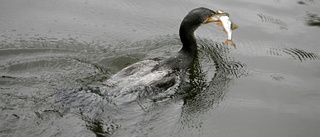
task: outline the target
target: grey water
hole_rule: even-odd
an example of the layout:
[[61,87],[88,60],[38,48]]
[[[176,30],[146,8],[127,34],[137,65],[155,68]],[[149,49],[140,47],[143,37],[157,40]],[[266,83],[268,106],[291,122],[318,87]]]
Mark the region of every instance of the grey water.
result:
[[[29,0],[0,0],[0,136],[108,136],[114,137],[123,136],[184,136],[252,137],[256,136],[263,137],[277,136],[285,137],[320,137],[320,8],[320,0],[267,0],[263,1],[247,0],[209,0],[186,0],[168,1],[164,0],[152,1],[144,0],[138,1],[126,0],[43,0],[39,1]],[[231,20],[241,28],[233,31],[233,39],[238,49],[223,44],[227,36],[214,23],[203,25],[196,31],[199,55],[189,71],[185,82],[160,98],[147,98],[120,105],[113,104],[104,97],[97,94],[98,87],[104,86],[101,83],[126,66],[149,58],[168,57],[181,49],[178,32],[180,23],[185,15],[192,9],[198,7],[205,7],[215,10],[223,10],[229,13]]]

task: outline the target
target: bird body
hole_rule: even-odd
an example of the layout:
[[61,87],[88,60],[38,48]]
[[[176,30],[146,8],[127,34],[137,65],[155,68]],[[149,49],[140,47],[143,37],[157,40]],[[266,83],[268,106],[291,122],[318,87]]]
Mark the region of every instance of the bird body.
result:
[[188,69],[196,57],[197,55],[197,45],[196,40],[194,34],[195,30],[202,24],[213,22],[217,22],[218,20],[215,12],[209,9],[200,7],[202,8],[197,8],[190,11],[183,20],[180,26],[179,35],[183,46],[180,51],[169,57],[161,60],[157,59],[150,59],[138,62],[131,65],[123,69],[104,82],[105,92],[102,94],[110,97],[118,102],[125,102],[132,101],[145,96],[155,95],[161,92],[166,92],[170,88],[178,86],[180,82],[181,77],[181,71]]

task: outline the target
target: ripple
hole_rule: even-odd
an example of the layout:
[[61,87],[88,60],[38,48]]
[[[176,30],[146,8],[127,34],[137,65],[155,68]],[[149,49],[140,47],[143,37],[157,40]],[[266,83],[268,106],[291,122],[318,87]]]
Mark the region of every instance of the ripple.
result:
[[313,5],[314,4],[314,0],[300,0],[302,1],[298,1],[297,3],[303,5]]
[[198,48],[202,51],[207,53],[205,54],[210,57],[215,63],[217,73],[224,73],[224,75],[229,76],[233,76],[238,78],[243,76],[247,76],[249,73],[247,69],[246,70],[246,65],[240,62],[236,61],[232,57],[228,56],[229,52],[230,52],[228,47],[225,46],[221,43],[214,42],[211,40],[206,39],[202,39],[199,41],[199,45],[202,45]]
[[296,60],[298,60],[302,62],[302,61],[311,60],[319,60],[320,58],[320,56],[316,53],[307,52],[301,49],[291,48],[284,48],[286,49],[281,50],[285,53],[291,56]]
[[306,19],[307,25],[312,26],[316,26],[320,27],[320,17],[316,14],[311,13],[307,13],[307,15]]
[[288,25],[279,19],[277,19],[271,16],[265,15],[261,13],[258,13],[260,14],[256,14],[261,18],[262,22],[267,22],[276,24],[284,26],[286,26]]
[[271,49],[267,50],[267,54],[274,56],[282,56],[283,54],[283,53],[282,49],[278,48],[269,48]]
[[301,49],[293,48],[269,48],[271,49],[267,50],[267,54],[274,56],[281,56],[288,55],[292,57],[293,59],[301,61],[301,62],[309,60],[319,60],[320,58],[319,54],[317,53],[308,52]]
[[263,13],[261,13],[256,14],[260,17],[262,22],[266,22],[275,24],[280,26],[280,29],[283,29],[288,30],[287,26],[288,25],[279,19],[277,19],[271,16],[262,14]]
[[[118,46],[104,46],[105,41],[96,39],[91,42],[80,42],[73,38],[63,39],[43,37],[29,37],[25,38],[21,37],[20,39],[10,40],[4,40],[0,41],[1,48],[0,49],[0,71],[2,76],[17,77],[32,77],[45,78],[53,80],[64,74],[65,77],[70,76],[71,79],[78,77],[83,77],[91,75],[97,73],[106,73],[110,71],[102,64],[100,66],[96,60],[104,56],[113,55],[115,50],[117,50]],[[106,52],[111,53],[106,55]],[[70,72],[70,75],[66,74]]]
[[[215,104],[219,104],[224,98],[229,86],[230,81],[236,78],[248,76],[250,73],[247,68],[245,64],[235,60],[230,54],[230,47],[223,46],[223,43],[219,43],[209,39],[199,39],[198,44],[198,48],[200,52],[199,57],[199,67],[195,67],[195,76],[191,78],[188,84],[193,86],[188,92],[188,96],[184,98],[185,103],[182,111],[182,119],[189,119],[198,115],[213,108]],[[214,73],[211,72],[214,71]]]

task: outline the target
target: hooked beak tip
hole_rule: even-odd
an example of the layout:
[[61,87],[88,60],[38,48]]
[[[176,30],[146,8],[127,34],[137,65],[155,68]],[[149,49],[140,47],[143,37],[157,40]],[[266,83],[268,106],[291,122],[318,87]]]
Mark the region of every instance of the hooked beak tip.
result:
[[214,17],[212,17],[208,18],[205,22],[206,24],[212,22],[219,22],[219,19]]
[[219,17],[224,16],[229,16],[229,14],[227,13],[221,13],[215,12],[217,13],[212,13],[213,15],[208,18],[204,23],[206,24],[212,22],[219,22]]
[[219,18],[215,15],[217,14],[215,14],[213,15],[208,18],[207,19],[204,23],[206,24],[212,22],[219,22]]

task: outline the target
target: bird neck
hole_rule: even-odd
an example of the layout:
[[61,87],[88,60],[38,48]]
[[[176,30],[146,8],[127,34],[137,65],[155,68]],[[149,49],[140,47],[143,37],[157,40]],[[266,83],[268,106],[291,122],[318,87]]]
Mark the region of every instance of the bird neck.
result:
[[182,23],[180,27],[179,33],[181,41],[183,45],[182,50],[181,48],[180,52],[188,54],[193,57],[195,57],[197,54],[197,43],[194,34],[195,30],[199,27],[197,26],[190,26],[187,24]]

